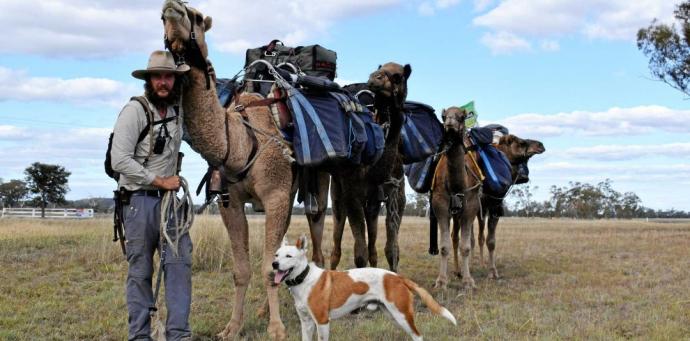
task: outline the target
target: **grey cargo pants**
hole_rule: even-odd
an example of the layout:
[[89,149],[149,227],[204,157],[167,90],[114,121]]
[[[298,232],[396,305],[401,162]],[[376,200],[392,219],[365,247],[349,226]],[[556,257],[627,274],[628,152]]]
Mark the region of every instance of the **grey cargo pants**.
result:
[[[123,212],[126,240],[126,250],[129,266],[126,284],[126,295],[129,318],[129,327],[128,340],[149,340],[151,331],[149,308],[153,306],[153,286],[156,282],[152,280],[153,270],[153,257],[156,250],[160,251],[160,212],[161,198],[149,196],[133,195],[130,200],[130,205],[123,208]],[[164,271],[165,297],[167,310],[166,329],[166,340],[180,340],[191,336],[191,329],[189,323],[192,284],[191,279],[192,243],[188,233],[180,236],[178,253],[176,257],[168,244],[163,252],[164,260]]]

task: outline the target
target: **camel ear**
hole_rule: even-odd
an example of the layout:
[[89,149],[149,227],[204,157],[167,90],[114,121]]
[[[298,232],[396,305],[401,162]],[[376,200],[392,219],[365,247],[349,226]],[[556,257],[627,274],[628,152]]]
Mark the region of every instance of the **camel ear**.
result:
[[208,31],[212,26],[212,18],[209,16],[208,16],[204,18],[204,23],[205,31]]
[[412,70],[410,64],[406,64],[404,67],[404,77],[405,79],[409,79],[409,77],[411,74]]
[[305,234],[302,234],[297,241],[296,246],[299,250],[304,251],[306,251],[308,242],[307,238]]

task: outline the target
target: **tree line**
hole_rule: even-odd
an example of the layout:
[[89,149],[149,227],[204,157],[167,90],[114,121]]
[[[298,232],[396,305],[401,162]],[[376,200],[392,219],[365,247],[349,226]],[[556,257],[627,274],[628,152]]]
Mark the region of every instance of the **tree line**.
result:
[[65,195],[69,190],[68,177],[72,174],[62,166],[47,164],[36,162],[25,169],[25,180],[14,179],[4,183],[0,178],[0,201],[3,207],[15,207],[20,206],[41,207],[41,217],[45,217],[45,208],[50,204],[66,204]]
[[656,210],[643,206],[640,197],[633,192],[626,192],[622,193],[614,190],[610,178],[595,185],[579,182],[571,182],[566,186],[551,186],[549,190],[550,196],[547,200],[537,201],[533,199],[533,194],[539,187],[530,185],[516,186],[509,195],[506,211],[507,216],[534,217],[592,219],[612,218],[621,219],[644,218],[690,218],[690,212],[674,209]]

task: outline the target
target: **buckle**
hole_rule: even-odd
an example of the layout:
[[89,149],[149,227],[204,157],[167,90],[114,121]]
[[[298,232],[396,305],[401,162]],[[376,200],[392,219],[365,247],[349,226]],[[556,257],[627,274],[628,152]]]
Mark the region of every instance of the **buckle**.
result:
[[245,110],[246,109],[244,105],[239,104],[235,106],[234,110],[237,112],[241,112]]

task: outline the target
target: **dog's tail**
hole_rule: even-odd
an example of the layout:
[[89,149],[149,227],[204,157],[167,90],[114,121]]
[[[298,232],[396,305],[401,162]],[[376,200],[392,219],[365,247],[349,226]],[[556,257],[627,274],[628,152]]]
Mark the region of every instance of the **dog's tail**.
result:
[[406,278],[402,277],[405,284],[409,289],[417,294],[428,308],[434,313],[442,316],[450,321],[455,325],[457,325],[457,322],[454,316],[446,308],[442,306],[432,297],[430,293],[420,286],[411,280]]

